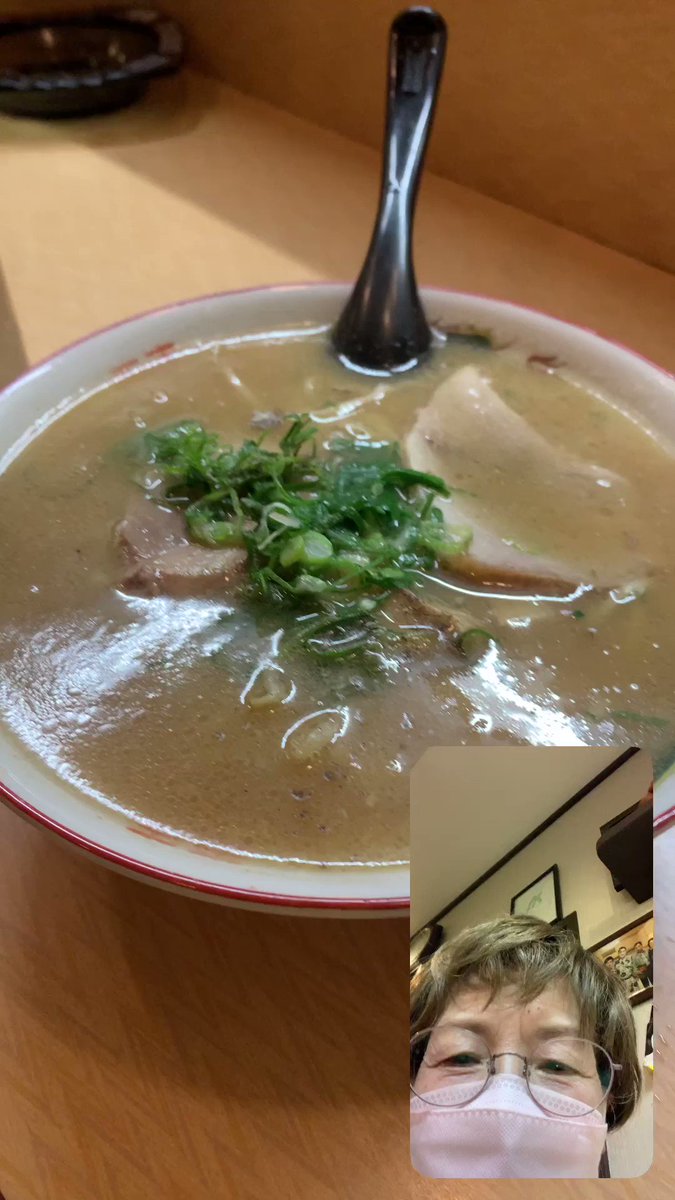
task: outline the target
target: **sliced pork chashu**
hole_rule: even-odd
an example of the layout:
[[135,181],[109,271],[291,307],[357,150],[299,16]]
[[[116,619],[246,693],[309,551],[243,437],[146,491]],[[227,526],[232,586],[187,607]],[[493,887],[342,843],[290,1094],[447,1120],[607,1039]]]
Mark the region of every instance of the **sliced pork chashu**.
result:
[[182,513],[161,506],[139,494],[132,501],[125,517],[115,528],[115,541],[124,553],[126,569],[122,584],[123,590],[146,596],[166,595],[176,597],[200,596],[241,584],[247,555],[245,550],[237,548],[213,549],[189,542],[185,520]]
[[555,595],[571,594],[580,587],[611,588],[643,578],[649,566],[640,551],[640,504],[630,485],[620,476],[552,444],[507,405],[477,369],[467,365],[445,380],[419,414],[405,444],[411,467],[440,475],[456,491],[450,500],[440,502],[448,523],[468,525],[474,533],[468,554],[452,559],[451,569],[481,585]]

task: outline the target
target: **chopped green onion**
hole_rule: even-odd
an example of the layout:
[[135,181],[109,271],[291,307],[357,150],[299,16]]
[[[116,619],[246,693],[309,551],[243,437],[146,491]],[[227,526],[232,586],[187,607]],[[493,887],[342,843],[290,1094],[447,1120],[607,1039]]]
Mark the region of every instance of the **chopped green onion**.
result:
[[673,723],[664,718],[625,710],[612,710],[608,715],[615,720],[630,723],[635,723],[661,729],[666,729]]
[[471,541],[471,530],[447,525],[436,498],[451,496],[451,489],[437,476],[407,468],[399,444],[335,436],[317,454],[318,428],[308,415],[293,415],[275,449],[263,444],[265,435],[237,446],[223,444],[194,420],[145,436],[146,459],[164,484],[164,500],[184,509],[190,537],[208,546],[243,546],[246,550],[251,595],[269,604],[295,609],[307,615],[310,604],[316,615],[307,621],[298,640],[320,653],[341,654],[347,645],[374,647],[385,639],[385,631],[375,614],[394,590],[413,586],[419,572],[432,573],[443,561],[466,551]]
[[314,566],[325,564],[333,555],[333,547],[329,539],[320,533],[311,530],[303,535],[304,545],[304,552],[302,561],[309,566]]
[[278,525],[288,528],[300,528],[300,521],[293,515],[289,506],[281,503],[275,503],[268,506],[267,512],[264,514],[267,518],[268,522],[273,522]]
[[442,562],[447,558],[465,554],[469,549],[472,539],[472,531],[466,526],[446,526],[436,521],[423,522],[421,534],[422,543],[433,551],[437,558]]
[[672,727],[673,722],[662,717],[625,710],[611,710],[600,715],[589,710],[581,710],[580,715],[591,722],[596,723],[613,720],[621,723],[636,724],[662,730]]
[[492,644],[500,645],[497,639],[488,631],[476,626],[465,631],[457,637],[456,644],[459,650],[468,658],[475,660],[487,652]]
[[208,546],[243,546],[243,540],[241,524],[237,522],[224,520],[210,520],[199,514],[192,516],[188,514],[187,518],[189,531],[195,541]]
[[326,591],[329,585],[326,581],[318,577],[306,574],[302,574],[297,577],[294,587],[297,594],[318,595]]
[[310,530],[305,533],[298,534],[285,543],[279,554],[279,560],[282,567],[289,567],[297,564],[310,567],[322,566],[333,557],[333,547],[329,539],[321,534]]

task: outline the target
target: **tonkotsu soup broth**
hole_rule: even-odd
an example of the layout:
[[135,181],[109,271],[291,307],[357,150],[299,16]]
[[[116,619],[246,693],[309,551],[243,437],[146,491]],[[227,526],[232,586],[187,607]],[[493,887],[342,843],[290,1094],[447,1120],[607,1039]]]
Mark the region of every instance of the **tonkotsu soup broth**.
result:
[[[288,335],[194,348],[103,387],[63,412],[17,455],[0,478],[0,537],[4,570],[0,598],[0,705],[3,718],[17,737],[73,788],[147,826],[236,854],[335,864],[384,864],[408,859],[408,770],[429,744],[508,741],[541,744],[648,743],[663,760],[673,740],[672,697],[675,486],[671,453],[621,411],[621,398],[593,394],[570,372],[462,337],[439,343],[427,367],[389,381],[348,373],[329,356],[326,335],[290,330]],[[138,462],[145,434],[192,419],[236,447],[269,427],[263,445],[275,450],[287,426],[280,414],[309,413],[320,457],[337,434],[361,445],[400,442],[405,461],[411,430],[444,379],[475,380],[477,372],[508,407],[513,437],[503,462],[486,441],[484,458],[466,447],[444,511],[450,525],[453,505],[481,503],[491,538],[520,556],[519,572],[504,581],[448,562],[419,576],[415,597],[397,589],[377,615],[385,634],[363,654],[318,658],[297,642],[296,631],[312,613],[309,596],[302,611],[249,598],[245,570],[236,583],[199,594],[143,594],[125,586],[125,551],[115,533],[136,498],[165,496],[156,465]],[[581,572],[594,570],[608,544],[607,572],[622,554],[640,563],[638,575],[567,589],[545,583],[551,561],[573,555]],[[545,476],[553,454],[560,458],[565,487],[576,486],[575,503],[557,504]],[[595,485],[606,488],[608,502],[583,519],[586,492],[595,505]],[[509,469],[523,455],[541,459],[541,472]],[[595,476],[575,466],[579,459],[598,466]],[[522,554],[532,557],[532,579],[522,569]],[[515,444],[527,424],[526,449]]]

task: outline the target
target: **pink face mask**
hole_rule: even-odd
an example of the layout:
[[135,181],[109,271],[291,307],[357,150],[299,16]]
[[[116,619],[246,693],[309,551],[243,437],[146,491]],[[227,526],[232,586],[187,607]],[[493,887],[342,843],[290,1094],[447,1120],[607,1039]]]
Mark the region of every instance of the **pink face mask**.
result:
[[462,1085],[454,1085],[433,1093],[435,1106],[413,1097],[411,1101],[410,1138],[412,1164],[421,1175],[434,1178],[597,1178],[607,1131],[604,1118],[598,1111],[588,1114],[579,1102],[549,1090],[546,1095],[546,1106],[561,1113],[556,1116],[543,1112],[530,1096],[523,1077],[501,1074],[493,1077],[483,1093],[464,1107],[440,1108],[442,1102],[461,1101]]

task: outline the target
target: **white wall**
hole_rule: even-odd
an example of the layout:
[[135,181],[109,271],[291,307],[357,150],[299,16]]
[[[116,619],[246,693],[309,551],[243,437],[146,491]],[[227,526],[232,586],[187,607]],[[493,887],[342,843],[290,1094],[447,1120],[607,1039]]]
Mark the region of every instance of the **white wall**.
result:
[[618,748],[597,747],[459,746],[428,749],[412,771],[410,785],[411,819],[411,930],[419,929],[572,797],[620,756]]
[[[642,798],[651,781],[651,766],[648,754],[639,752],[519,854],[475,892],[448,914],[442,921],[448,935],[509,910],[511,898],[555,863],[559,866],[563,914],[577,910],[582,944],[592,945],[653,908],[652,899],[638,906],[626,892],[615,893],[610,873],[599,860],[595,848],[601,825]],[[495,803],[508,803],[508,796],[495,796]],[[475,835],[480,838],[480,827],[477,821]]]
[[[608,1138],[608,1151],[611,1176],[618,1178],[633,1178],[643,1174],[651,1167],[653,1155],[654,1099],[653,1089],[654,1073],[646,1068],[643,1072],[644,1091],[636,1111],[624,1127]],[[645,1002],[632,1010],[635,1020],[639,1053],[643,1058],[646,1036],[646,1032],[652,1007],[651,1002]]]

